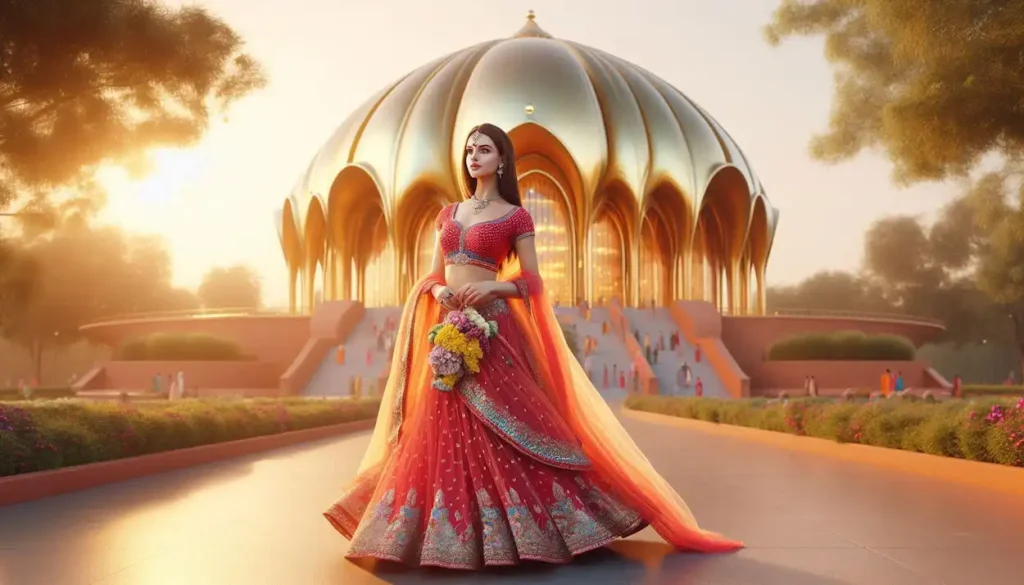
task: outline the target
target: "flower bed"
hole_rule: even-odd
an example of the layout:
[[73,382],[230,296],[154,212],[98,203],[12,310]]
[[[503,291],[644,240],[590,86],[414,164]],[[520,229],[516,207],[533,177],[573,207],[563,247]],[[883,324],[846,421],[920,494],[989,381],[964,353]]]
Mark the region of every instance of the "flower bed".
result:
[[125,403],[60,400],[40,402],[0,403],[0,477],[136,456],[374,418],[379,407],[379,400],[335,400],[287,398],[283,399],[221,399]]
[[843,402],[826,399],[803,399],[783,401],[761,399],[741,400],[725,400],[656,396],[630,396],[626,403],[627,408],[666,415],[834,440],[1021,467],[1024,460],[1024,398],[936,402],[906,398],[870,402]]

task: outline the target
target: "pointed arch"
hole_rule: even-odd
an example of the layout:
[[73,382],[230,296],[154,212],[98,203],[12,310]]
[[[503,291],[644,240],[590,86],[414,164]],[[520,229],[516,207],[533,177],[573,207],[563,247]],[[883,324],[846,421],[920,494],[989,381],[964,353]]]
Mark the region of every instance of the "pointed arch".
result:
[[645,273],[640,286],[651,291],[651,297],[658,303],[664,305],[675,299],[686,296],[683,292],[685,267],[679,261],[689,250],[695,220],[691,202],[676,184],[668,180],[662,180],[653,187],[644,199],[641,219],[644,230],[641,245],[641,266]]
[[636,289],[638,269],[637,243],[640,229],[640,214],[638,197],[622,179],[614,179],[602,186],[593,198],[594,211],[589,230],[590,249],[589,276],[589,301],[598,302],[603,298],[605,302],[617,297],[623,305],[630,306],[636,304],[637,293]]
[[404,298],[412,284],[430,268],[422,266],[422,258],[432,256],[434,240],[434,220],[442,207],[457,200],[456,194],[446,192],[431,182],[421,181],[415,184],[399,198],[392,221],[392,227],[397,255],[396,260],[399,270],[399,299]]
[[[705,299],[711,301],[722,311],[739,312],[742,304],[741,293],[741,266],[751,209],[751,194],[750,187],[743,173],[732,164],[724,164],[714,170],[701,200],[694,237],[703,239],[698,243],[702,250],[702,272],[711,281],[703,283]],[[707,298],[709,292],[713,298]]]
[[334,259],[329,266],[328,280],[332,281],[336,299],[349,299],[366,302],[364,295],[366,270],[371,260],[381,254],[388,247],[387,229],[382,240],[376,229],[379,220],[386,224],[386,208],[381,187],[371,167],[355,163],[345,166],[336,176],[327,195],[327,224],[328,242]]
[[567,274],[569,281],[567,301],[574,304],[582,300],[585,293],[585,269],[589,253],[586,246],[586,239],[591,211],[587,195],[584,191],[583,181],[576,161],[563,143],[551,132],[535,122],[526,122],[515,127],[509,133],[517,156],[516,167],[521,181],[526,180],[525,184],[521,183],[521,189],[527,189],[530,178],[538,183],[538,187],[544,184],[557,186],[544,194],[549,197],[559,196],[562,201],[560,207],[566,218],[565,226],[570,244],[570,256]]

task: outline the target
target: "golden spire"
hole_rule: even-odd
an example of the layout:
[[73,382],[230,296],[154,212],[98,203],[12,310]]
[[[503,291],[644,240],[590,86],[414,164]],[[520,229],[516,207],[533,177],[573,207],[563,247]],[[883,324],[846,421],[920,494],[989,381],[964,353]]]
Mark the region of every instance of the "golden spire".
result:
[[553,38],[551,35],[539,27],[536,23],[536,15],[533,10],[529,10],[527,16],[527,21],[523,27],[512,37],[515,38]]

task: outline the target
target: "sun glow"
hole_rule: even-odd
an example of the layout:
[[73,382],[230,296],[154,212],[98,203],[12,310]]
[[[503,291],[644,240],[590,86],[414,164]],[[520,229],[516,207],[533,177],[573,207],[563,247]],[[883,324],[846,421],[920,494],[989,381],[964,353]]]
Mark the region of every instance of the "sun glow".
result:
[[158,149],[151,152],[151,167],[144,176],[136,178],[125,168],[118,166],[104,167],[97,172],[97,178],[107,192],[108,204],[101,216],[104,221],[113,223],[133,232],[164,233],[170,230],[168,222],[202,183],[208,172],[208,157],[201,147],[189,149]]

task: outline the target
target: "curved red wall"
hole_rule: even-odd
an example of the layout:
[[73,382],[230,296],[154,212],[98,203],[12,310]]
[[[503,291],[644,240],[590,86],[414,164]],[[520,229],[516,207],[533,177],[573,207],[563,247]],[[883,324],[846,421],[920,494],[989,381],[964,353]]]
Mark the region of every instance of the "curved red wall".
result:
[[908,384],[917,387],[930,387],[930,382],[923,373],[928,364],[921,362],[803,362],[765,361],[767,351],[773,342],[787,336],[811,332],[828,332],[856,330],[869,334],[892,334],[904,336],[919,347],[941,334],[945,329],[938,324],[890,319],[859,317],[799,316],[722,316],[721,333],[723,342],[741,369],[749,376],[752,393],[756,395],[758,390],[785,390],[802,388],[804,376],[815,375],[821,388],[839,388],[875,385],[885,368],[901,370]]

